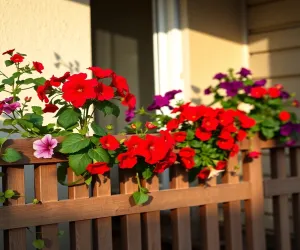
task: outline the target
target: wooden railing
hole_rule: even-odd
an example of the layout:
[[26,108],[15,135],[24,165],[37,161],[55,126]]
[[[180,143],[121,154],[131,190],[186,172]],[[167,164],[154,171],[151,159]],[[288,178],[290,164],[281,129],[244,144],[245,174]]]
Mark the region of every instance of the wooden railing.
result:
[[[42,203],[37,205],[25,204],[25,200],[22,194],[17,200],[12,199],[0,209],[0,229],[4,230],[4,250],[21,250],[26,249],[26,227],[35,227],[45,241],[47,249],[59,250],[58,223],[69,222],[71,249],[79,249],[88,250],[92,249],[111,250],[118,240],[122,249],[131,250],[161,250],[161,231],[160,210],[171,210],[172,234],[172,250],[192,250],[190,207],[199,207],[199,215],[201,220],[199,224],[198,233],[202,243],[202,249],[209,250],[216,250],[220,248],[218,203],[223,203],[224,215],[224,242],[227,250],[242,250],[246,244],[248,250],[266,250],[264,222],[264,197],[273,197],[276,244],[277,249],[286,250],[292,250],[288,214],[288,196],[292,194],[295,248],[300,250],[300,147],[294,147],[290,149],[290,156],[292,177],[287,178],[284,160],[284,148],[271,141],[263,142],[256,138],[251,142],[251,149],[259,151],[263,148],[271,148],[272,170],[272,179],[264,181],[262,177],[262,168],[261,159],[256,159],[247,163],[243,163],[243,175],[241,181],[239,175],[233,175],[234,168],[238,163],[238,157],[232,158],[229,164],[229,170],[224,175],[220,183],[215,179],[210,180],[208,185],[199,184],[195,187],[189,187],[186,171],[180,166],[174,166],[170,168],[170,187],[166,190],[159,190],[159,180],[156,175],[148,182],[144,181],[143,185],[149,189],[151,193],[150,201],[145,206],[137,206],[132,203],[131,193],[137,190],[137,184],[133,172],[129,170],[120,171],[120,194],[111,196],[111,184],[109,176],[99,176],[99,180],[91,185],[91,190],[85,185],[68,188],[69,200],[58,200],[57,179],[57,163],[66,161],[63,156],[57,155],[52,159],[37,159],[33,156],[32,141],[23,139],[9,141],[8,145],[22,152],[24,157],[18,164],[8,164],[0,161],[3,170],[6,174],[3,183],[5,188],[16,190],[21,194],[25,193],[24,165],[34,164],[34,181],[35,195]],[[113,228],[112,220],[113,216],[119,216],[121,221],[120,232],[121,239],[112,236]],[[241,219],[241,201],[245,201],[246,226],[244,231]],[[249,142],[245,141],[240,145],[242,154],[246,154],[249,147]],[[70,182],[78,178],[71,172],[67,174]],[[246,240],[242,240],[245,230]],[[121,249],[115,245],[114,249]]]

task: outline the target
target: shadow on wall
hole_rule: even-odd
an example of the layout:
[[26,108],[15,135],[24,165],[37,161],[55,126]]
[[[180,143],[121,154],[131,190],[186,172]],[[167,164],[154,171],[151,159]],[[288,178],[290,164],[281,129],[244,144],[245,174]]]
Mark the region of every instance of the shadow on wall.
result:
[[56,62],[55,61],[54,66],[58,69],[62,68],[60,67],[64,67],[72,74],[81,72],[80,71],[80,63],[76,60],[75,60],[72,62],[65,62],[58,53],[54,52],[54,54]]

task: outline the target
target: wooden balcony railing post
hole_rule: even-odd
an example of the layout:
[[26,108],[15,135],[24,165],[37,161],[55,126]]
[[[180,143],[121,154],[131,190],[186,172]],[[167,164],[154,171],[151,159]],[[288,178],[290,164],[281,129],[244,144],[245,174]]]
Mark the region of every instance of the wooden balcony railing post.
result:
[[[250,250],[265,250],[266,248],[265,240],[264,219],[264,201],[263,184],[262,161],[261,157],[257,159],[253,159],[251,162],[247,162],[243,164],[243,171],[244,181],[250,182],[251,186],[251,197],[249,200],[245,200],[246,226],[247,242],[247,248]],[[251,149],[254,151],[261,151],[260,144],[260,140],[257,134],[251,141]],[[248,153],[246,152],[244,156]]]
[[[142,214],[143,224],[143,232],[144,230],[143,241],[145,250],[160,250],[161,248],[161,237],[160,216],[160,211],[154,211],[152,212],[144,213]],[[145,180],[144,179],[142,183],[144,187],[148,189],[150,193],[155,191],[159,191],[159,179],[157,175],[154,175],[151,179],[147,181]]]
[[[191,250],[192,246],[191,237],[191,226],[190,207],[184,207],[171,210],[172,230],[173,228],[172,236],[173,244],[173,250]],[[170,175],[171,179],[170,186],[171,189],[180,189],[189,187],[188,176],[185,168],[177,164],[170,168]]]
[[[11,199],[4,205],[11,206],[16,206],[25,204],[25,188],[24,169],[24,165],[14,166],[10,167],[10,166],[3,167],[5,175],[3,182],[3,186],[4,190],[11,189],[17,192],[21,196],[15,199]],[[18,228],[16,229],[12,229],[4,231],[4,246],[5,250],[26,250],[26,228]]]
[[[43,203],[45,203],[58,200],[57,179],[57,168],[56,164],[46,165],[35,165],[35,171],[34,169],[35,179],[35,197]],[[59,249],[58,234],[58,224],[53,224],[51,225],[46,225],[37,227],[37,232],[41,233],[41,235],[37,235],[37,237],[44,239],[45,245],[44,249],[55,250]]]

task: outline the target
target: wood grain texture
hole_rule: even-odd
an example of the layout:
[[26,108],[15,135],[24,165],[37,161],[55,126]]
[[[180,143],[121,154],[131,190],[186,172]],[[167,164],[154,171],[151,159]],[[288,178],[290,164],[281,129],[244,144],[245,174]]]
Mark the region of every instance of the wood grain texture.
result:
[[[107,218],[96,219],[93,221],[94,237],[94,249],[97,250],[111,250],[113,249],[112,228],[112,221],[111,217],[105,217]],[[106,175],[99,175],[98,174],[97,179],[93,184],[93,197],[111,196],[111,181],[109,177],[109,173],[104,174]]]
[[[290,232],[289,217],[289,208],[288,195],[280,195],[278,196],[273,196],[273,210],[274,218],[275,238],[275,242],[276,242],[275,246],[277,250],[283,250],[281,249],[290,250],[291,248]],[[284,149],[271,149],[271,177],[274,179],[282,180],[286,178],[287,173],[287,169],[285,156]],[[299,185],[300,181],[298,184]]]
[[[131,214],[129,215],[125,215],[121,217],[121,225],[122,247],[125,250],[132,250],[130,249],[138,250],[142,250],[141,231],[141,219],[140,214]],[[130,194],[128,202],[132,206],[136,206],[132,199],[131,194],[138,190],[138,186],[137,181],[135,177],[135,171],[131,169],[125,170],[120,170],[120,194]]]
[[287,0],[283,1],[275,1],[268,4],[259,5],[248,9],[248,27],[250,30],[250,32],[266,31],[271,29],[284,27],[288,24],[296,24],[300,23],[299,8],[300,10],[300,2],[297,0]]
[[[218,249],[220,248],[219,231],[219,221],[218,204],[207,204],[209,205],[204,205],[200,207],[200,217],[201,227],[200,231],[202,232],[201,235],[204,249],[207,250],[213,250]],[[216,186],[216,178],[212,178],[212,179],[207,182],[207,185],[211,186],[206,188],[209,188],[215,186]]]
[[[257,158],[259,159],[254,159],[250,162],[244,162],[243,167],[243,180],[251,183],[251,189],[252,197],[245,200],[246,227],[247,247],[252,250],[265,250],[266,248],[265,236],[264,223],[264,208],[263,185],[263,179],[261,158]],[[260,151],[260,142],[258,136],[255,136],[251,141],[253,151]]]
[[[143,230],[143,249],[146,250],[160,250],[161,248],[161,234],[160,215],[160,211],[152,211],[154,212],[144,213],[142,214]],[[157,175],[154,175],[152,178],[147,181],[143,179],[142,185],[149,190],[150,194],[150,200],[151,198],[151,193],[155,191],[159,191],[159,179]]]
[[[172,250],[192,250],[191,233],[191,222],[190,209],[188,205],[184,207],[171,210],[172,232]],[[188,189],[189,185],[188,178],[188,174],[186,170],[181,166],[176,164],[170,168],[170,189],[181,189],[185,188]]]
[[[300,249],[300,190],[297,192],[293,192],[292,198],[293,216],[294,235],[295,243],[295,249]],[[295,177],[300,177],[300,149],[298,148],[293,148],[295,149],[290,149],[290,159],[291,171],[291,175]],[[298,184],[300,182],[300,178],[299,180]]]
[[29,226],[34,226],[58,223],[70,221],[75,221],[123,215],[156,211],[194,206],[198,206],[206,204],[221,203],[240,200],[251,199],[251,184],[246,182],[235,184],[221,184],[215,187],[206,188],[200,187],[195,187],[183,189],[173,189],[160,191],[151,193],[152,198],[152,202],[146,206],[133,206],[130,202],[131,194],[87,198],[64,200],[42,204],[38,206],[31,204],[0,208],[0,229],[8,229]]
[[[4,169],[5,176],[3,179],[3,190],[11,189],[17,192],[21,196],[16,199],[9,199],[9,201],[4,204],[7,208],[16,206],[22,206],[25,202],[25,189],[24,170],[24,166],[20,165],[22,166],[8,167]],[[20,228],[4,231],[4,244],[5,250],[26,250],[26,226],[22,227],[24,228],[18,227]],[[13,219],[14,219],[12,214],[6,214]]]
[[282,179],[269,179],[264,181],[264,193],[265,197],[269,197],[282,195],[286,195],[294,193],[300,193],[300,187],[299,182],[300,184],[300,177],[288,177],[290,178]]
[[[57,167],[55,163],[50,165],[35,165],[34,175],[35,191],[35,197],[43,203],[52,202],[58,200],[57,179]],[[37,232],[41,233],[41,237],[45,243],[45,248],[43,249],[55,250],[59,249],[58,232],[58,224],[52,224],[50,225],[46,225],[37,227]]]
[[[242,234],[241,211],[241,206],[240,201],[234,201],[232,202],[224,203],[223,208],[224,212],[225,240],[226,249],[234,250],[238,250],[242,249]],[[236,166],[238,166],[238,155],[229,159],[228,166],[227,170],[223,176],[222,181],[224,183],[239,183],[239,177],[237,174],[233,174]]]
[[[71,250],[92,250],[92,228],[90,220],[80,220],[76,219],[70,223],[70,242]],[[80,200],[85,198],[89,198],[89,187],[84,184],[72,187],[69,187],[69,200]],[[73,182],[81,178],[75,175],[69,167],[68,169],[68,182]],[[78,207],[79,208],[75,208],[74,212],[79,214],[85,212]],[[63,206],[61,209],[65,209]],[[88,206],[87,204],[84,206]]]

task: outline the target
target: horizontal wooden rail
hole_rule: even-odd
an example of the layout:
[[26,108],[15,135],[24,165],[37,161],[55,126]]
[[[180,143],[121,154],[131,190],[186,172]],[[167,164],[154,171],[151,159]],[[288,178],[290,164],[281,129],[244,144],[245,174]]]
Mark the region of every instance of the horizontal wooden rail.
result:
[[273,179],[265,180],[264,183],[264,193],[265,197],[269,197],[283,195],[287,194],[300,193],[300,177],[289,177],[291,178],[279,179]]
[[130,194],[126,195],[118,195],[99,197],[85,198],[73,200],[65,200],[46,203],[38,205],[31,204],[0,208],[0,229],[8,229],[52,224],[70,221],[78,221],[82,220],[140,213],[185,207],[198,206],[208,204],[221,203],[242,200],[246,200],[251,198],[251,184],[247,182],[233,184],[222,184],[212,187],[207,188],[203,187],[197,187],[182,189],[157,191],[150,194],[153,198],[151,203],[145,206],[133,206],[130,201]]

